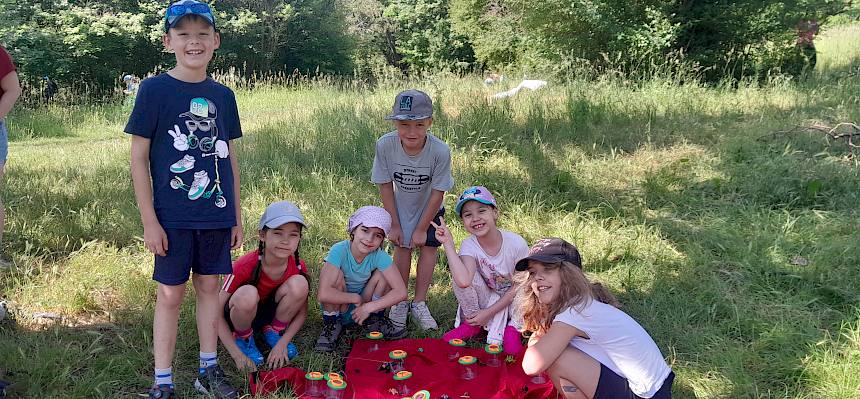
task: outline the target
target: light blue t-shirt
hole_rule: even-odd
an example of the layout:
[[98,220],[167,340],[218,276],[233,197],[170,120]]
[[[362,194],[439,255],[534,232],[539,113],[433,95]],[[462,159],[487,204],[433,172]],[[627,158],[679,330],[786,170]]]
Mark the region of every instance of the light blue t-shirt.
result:
[[350,240],[344,240],[332,246],[329,252],[325,258],[325,261],[340,269],[344,275],[347,292],[352,293],[360,294],[366,285],[374,270],[379,270],[382,272],[389,268],[393,261],[389,254],[379,249],[367,255],[365,259],[359,264],[350,251]]

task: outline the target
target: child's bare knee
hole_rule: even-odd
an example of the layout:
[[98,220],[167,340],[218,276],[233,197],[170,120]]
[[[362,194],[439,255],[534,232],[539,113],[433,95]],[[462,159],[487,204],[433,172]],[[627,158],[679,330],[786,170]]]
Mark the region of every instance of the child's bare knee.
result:
[[195,274],[193,278],[193,282],[194,288],[198,295],[217,295],[220,289],[219,285],[219,279],[217,275],[199,275]]
[[284,296],[288,298],[305,298],[309,292],[309,286],[306,278],[300,275],[295,275],[291,277],[278,288],[280,296]]
[[230,305],[244,311],[250,311],[256,308],[259,301],[259,295],[256,287],[249,285],[244,285],[236,290],[230,299]]

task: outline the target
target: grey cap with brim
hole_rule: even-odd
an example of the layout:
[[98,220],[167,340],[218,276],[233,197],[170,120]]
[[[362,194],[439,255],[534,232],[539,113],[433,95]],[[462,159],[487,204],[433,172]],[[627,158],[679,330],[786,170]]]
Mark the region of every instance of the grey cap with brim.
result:
[[431,98],[425,92],[413,89],[401,92],[396,96],[391,115],[385,117],[386,120],[419,120],[431,118],[433,114],[433,107]]
[[265,227],[270,228],[276,228],[287,223],[298,223],[303,227],[307,227],[305,220],[297,206],[289,201],[280,201],[271,204],[268,206],[261,217],[258,228],[261,230]]

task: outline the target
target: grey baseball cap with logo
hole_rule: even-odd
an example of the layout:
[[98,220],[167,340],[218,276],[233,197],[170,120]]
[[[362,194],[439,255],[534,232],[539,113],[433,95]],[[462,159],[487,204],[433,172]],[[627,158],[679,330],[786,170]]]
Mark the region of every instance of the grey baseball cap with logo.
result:
[[279,201],[269,205],[264,212],[260,220],[258,228],[261,230],[265,227],[272,228],[276,228],[284,224],[292,222],[298,223],[303,227],[307,227],[306,223],[298,207],[290,201]]
[[415,89],[412,89],[401,92],[396,96],[391,115],[387,116],[385,120],[418,120],[431,118],[433,113],[433,107],[431,98],[424,92]]

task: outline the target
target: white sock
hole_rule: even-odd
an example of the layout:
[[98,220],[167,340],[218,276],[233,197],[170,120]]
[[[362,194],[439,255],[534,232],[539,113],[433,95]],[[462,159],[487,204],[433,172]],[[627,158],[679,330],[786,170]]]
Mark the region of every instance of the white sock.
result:
[[155,368],[154,373],[155,382],[153,383],[156,385],[166,385],[173,386],[173,382],[172,367],[169,367],[165,369],[161,369]]

